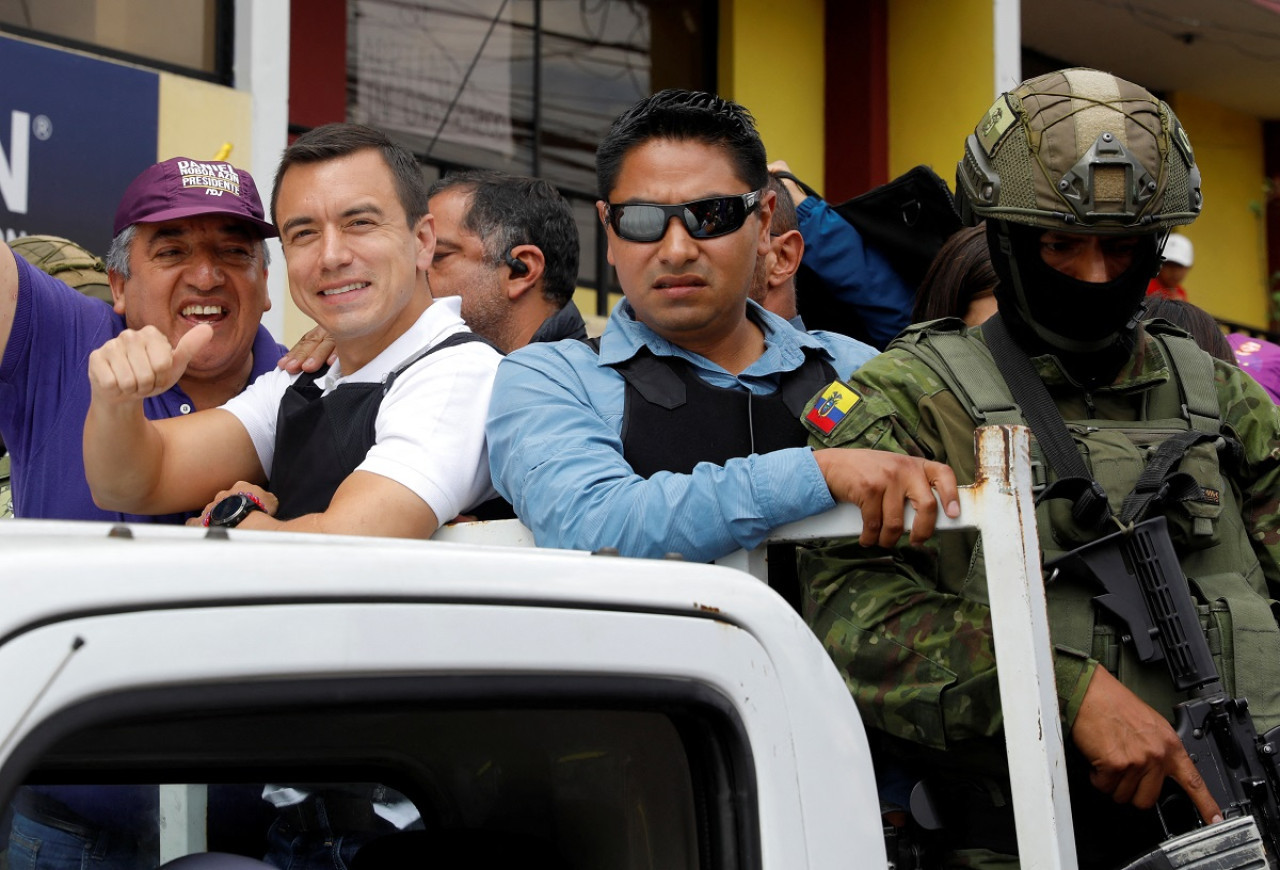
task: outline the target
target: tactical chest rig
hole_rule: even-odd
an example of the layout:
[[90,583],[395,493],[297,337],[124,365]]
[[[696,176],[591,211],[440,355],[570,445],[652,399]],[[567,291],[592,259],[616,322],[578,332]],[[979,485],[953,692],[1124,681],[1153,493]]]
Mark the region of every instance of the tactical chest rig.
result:
[[[1256,555],[1249,543],[1237,494],[1219,465],[1241,460],[1239,445],[1222,434],[1211,359],[1182,333],[1155,321],[1146,333],[1169,365],[1173,377],[1147,388],[1141,418],[1119,424],[1109,420],[1063,420],[1047,388],[997,316],[981,328],[986,344],[944,322],[927,331],[913,330],[893,345],[925,359],[978,424],[1029,423],[1034,437],[1032,452],[1047,484],[1037,499],[1037,524],[1048,578],[1046,585],[1052,641],[1060,653],[1086,654],[1100,662],[1152,707],[1172,719],[1178,733],[1228,820],[1253,816],[1273,857],[1280,854],[1280,684],[1280,635]],[[1134,866],[1159,866],[1159,850]],[[971,572],[982,569],[979,556],[971,562]]]
[[[1182,332],[1157,321],[1147,324],[1146,336],[1168,363],[1172,376],[1143,390],[1139,420],[1066,419],[1066,428],[1084,471],[1075,473],[1057,457],[1046,454],[1046,436],[1033,424],[1032,459],[1037,480],[1037,526],[1045,563],[1123,526],[1156,515],[1165,516],[1228,691],[1250,697],[1261,727],[1280,725],[1280,661],[1264,660],[1263,650],[1280,649],[1280,633],[1270,609],[1261,568],[1251,547],[1237,495],[1221,468],[1234,461],[1234,442],[1223,438],[1211,359]],[[959,319],[908,328],[890,347],[918,356],[944,381],[977,426],[1029,422],[986,344],[965,330]],[[1097,620],[1092,600],[1099,590],[1068,583],[1050,583],[1046,588],[1054,644],[1099,660],[1158,710],[1168,711],[1177,699],[1162,668],[1142,666],[1122,645],[1114,624]],[[969,582],[986,584],[980,543],[970,563]],[[1248,675],[1247,684],[1236,681],[1238,674]]]

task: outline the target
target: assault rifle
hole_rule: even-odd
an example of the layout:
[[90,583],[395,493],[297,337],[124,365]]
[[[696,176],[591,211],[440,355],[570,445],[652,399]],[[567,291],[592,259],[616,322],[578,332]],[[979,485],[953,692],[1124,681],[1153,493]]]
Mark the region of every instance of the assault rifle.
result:
[[1159,849],[1131,864],[1129,868],[1175,868],[1206,864],[1222,868],[1277,866],[1280,846],[1280,725],[1259,737],[1245,698],[1230,698],[1224,690],[1163,517],[1155,517],[1081,547],[1046,564],[1046,568],[1057,574],[1092,582],[1106,591],[1094,599],[1126,624],[1125,639],[1143,662],[1165,661],[1176,689],[1189,695],[1174,708],[1174,728],[1224,815],[1224,823],[1178,835],[1162,843]]

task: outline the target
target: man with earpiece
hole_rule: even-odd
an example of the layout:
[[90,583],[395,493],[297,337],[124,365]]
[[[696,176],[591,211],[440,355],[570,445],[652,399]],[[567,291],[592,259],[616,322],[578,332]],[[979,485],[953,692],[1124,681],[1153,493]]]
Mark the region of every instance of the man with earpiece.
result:
[[505,354],[531,343],[586,337],[584,320],[572,300],[580,258],[578,234],[570,206],[553,185],[543,180],[491,171],[470,171],[452,174],[434,183],[428,190],[429,210],[435,220],[437,242],[428,277],[433,297],[462,296],[462,317],[473,331],[495,343]]

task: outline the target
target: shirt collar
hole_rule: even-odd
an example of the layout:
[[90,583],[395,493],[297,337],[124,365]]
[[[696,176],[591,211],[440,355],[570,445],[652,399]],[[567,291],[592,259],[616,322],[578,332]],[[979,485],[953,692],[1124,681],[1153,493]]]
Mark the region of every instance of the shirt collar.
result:
[[340,361],[331,366],[322,379],[322,389],[326,391],[344,382],[375,382],[424,349],[434,344],[457,327],[463,325],[460,314],[461,296],[436,298],[419,317],[412,326],[390,344],[372,360],[357,371],[349,375],[342,371]]
[[[277,368],[277,361],[289,350],[276,341],[265,326],[259,325],[252,347],[252,366],[248,383],[252,384],[258,377]],[[178,407],[184,404],[194,407],[194,404],[179,383],[170,388]]]
[[276,368],[279,358],[288,351],[275,340],[266,327],[260,325],[257,332],[252,348],[253,358],[251,380],[255,379],[261,375]]
[[[601,365],[611,365],[630,359],[643,347],[658,356],[677,356],[705,366],[714,365],[704,358],[666,340],[635,318],[634,309],[625,298],[614,307],[600,342],[599,361]],[[747,316],[764,331],[766,349],[760,360],[748,367],[747,372],[761,363],[771,364],[771,356],[776,354],[780,369],[789,369],[798,366],[804,360],[804,348],[814,348],[829,356],[829,352],[823,344],[805,331],[795,328],[786,320],[768,311],[752,300],[747,300]]]

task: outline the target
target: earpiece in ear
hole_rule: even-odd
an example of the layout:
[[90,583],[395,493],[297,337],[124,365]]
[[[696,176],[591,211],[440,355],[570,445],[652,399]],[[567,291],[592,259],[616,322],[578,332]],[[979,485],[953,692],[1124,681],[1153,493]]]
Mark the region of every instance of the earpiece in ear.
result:
[[511,270],[512,276],[523,276],[528,274],[529,268],[523,261],[513,256],[508,252],[506,256],[505,261]]

